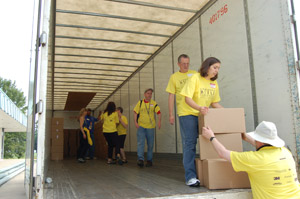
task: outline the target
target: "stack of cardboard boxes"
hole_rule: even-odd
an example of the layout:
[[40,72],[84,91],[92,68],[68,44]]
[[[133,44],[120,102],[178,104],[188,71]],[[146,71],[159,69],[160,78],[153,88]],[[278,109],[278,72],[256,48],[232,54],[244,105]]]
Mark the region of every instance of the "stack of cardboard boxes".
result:
[[64,131],[63,133],[64,127],[64,119],[62,118],[52,118],[51,133],[51,160],[63,160],[64,150]]
[[246,130],[245,126],[244,109],[240,108],[224,108],[220,109],[210,109],[208,114],[204,116],[200,115],[199,118],[199,134],[200,156],[200,160],[198,157],[196,160],[196,166],[198,178],[200,180],[201,184],[210,189],[218,189],[241,188],[249,188],[250,185],[247,173],[243,172],[235,172],[232,167],[230,162],[220,159],[218,155],[210,141],[201,136],[202,131],[202,127],[207,127],[208,126],[214,131],[215,135],[219,142],[223,144],[228,150],[242,152],[243,150],[241,133],[245,132]]

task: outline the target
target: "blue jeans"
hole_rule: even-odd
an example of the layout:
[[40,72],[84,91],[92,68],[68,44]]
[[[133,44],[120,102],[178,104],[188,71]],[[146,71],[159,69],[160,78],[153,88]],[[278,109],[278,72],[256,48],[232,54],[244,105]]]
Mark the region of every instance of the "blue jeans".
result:
[[183,163],[185,171],[185,178],[186,182],[193,178],[197,178],[196,172],[195,161],[196,151],[196,147],[198,135],[198,116],[188,115],[186,116],[180,116],[179,119],[181,136],[182,140],[183,154]]
[[95,148],[95,142],[94,133],[91,133],[90,136],[92,140],[93,143],[91,147],[89,144],[89,147],[87,155],[89,157],[92,159],[94,158]]
[[152,161],[153,155],[154,136],[154,128],[148,129],[149,128],[144,128],[140,126],[137,131],[137,150],[138,160],[144,160],[144,154],[145,138],[147,141],[147,161]]

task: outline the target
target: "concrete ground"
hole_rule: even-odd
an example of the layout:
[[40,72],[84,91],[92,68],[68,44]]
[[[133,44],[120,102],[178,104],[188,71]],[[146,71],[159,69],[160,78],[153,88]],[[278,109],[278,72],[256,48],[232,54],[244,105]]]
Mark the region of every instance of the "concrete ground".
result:
[[[1,186],[0,187],[0,199],[26,199],[26,197],[24,185],[24,172],[22,172],[16,176]],[[18,163],[19,162],[23,161],[25,160],[17,159],[11,159],[5,160],[7,159],[1,159],[0,162],[0,169],[2,169],[13,165]]]

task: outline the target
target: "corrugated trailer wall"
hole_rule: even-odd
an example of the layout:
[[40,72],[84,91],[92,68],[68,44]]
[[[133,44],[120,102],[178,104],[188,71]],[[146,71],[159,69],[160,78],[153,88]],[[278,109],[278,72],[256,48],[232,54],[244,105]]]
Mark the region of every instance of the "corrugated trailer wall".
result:
[[[241,107],[245,108],[247,131],[253,131],[258,122],[264,120],[273,121],[277,126],[280,136],[285,140],[287,145],[292,151],[295,156],[296,152],[296,134],[299,135],[299,99],[297,89],[295,66],[289,21],[288,4],[287,0],[265,1],[256,0],[246,1],[226,0],[228,1],[218,1],[205,12],[156,56],[111,97],[97,109],[104,110],[108,101],[115,101],[117,106],[121,105],[124,109],[124,113],[128,118],[130,123],[128,136],[125,149],[129,151],[136,151],[136,130],[133,120],[133,109],[138,100],[142,99],[144,90],[149,87],[153,87],[155,91],[153,97],[161,107],[162,116],[162,126],[160,130],[156,129],[155,151],[161,153],[181,153],[181,141],[178,122],[176,126],[171,126],[168,121],[168,95],[165,91],[169,77],[172,73],[178,71],[177,58],[182,53],[190,55],[190,69],[198,70],[203,59],[212,56],[219,58],[222,62],[218,80],[220,88],[221,104],[225,107]],[[223,9],[223,13],[213,20],[213,16]],[[245,145],[246,150],[250,149],[250,145]]]

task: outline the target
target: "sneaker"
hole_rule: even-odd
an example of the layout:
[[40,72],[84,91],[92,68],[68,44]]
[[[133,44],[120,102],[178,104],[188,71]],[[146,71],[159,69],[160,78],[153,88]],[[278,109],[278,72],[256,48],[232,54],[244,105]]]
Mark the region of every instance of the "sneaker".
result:
[[127,163],[129,162],[125,159],[123,159],[122,161],[123,163]]
[[144,161],[143,160],[139,160],[138,159],[137,164],[139,167],[143,167],[144,165]]
[[108,164],[116,164],[116,161],[112,160],[111,160],[106,163]]
[[117,162],[119,165],[123,165],[123,161],[119,158],[117,158]]
[[147,167],[151,167],[152,165],[152,161],[147,161],[146,166]]
[[79,158],[78,161],[80,163],[85,163],[85,160],[83,158]]
[[85,160],[90,160],[90,157],[85,157]]
[[190,179],[187,183],[186,181],[186,185],[190,186],[191,187],[199,187],[200,185],[200,181],[198,179],[194,178]]

